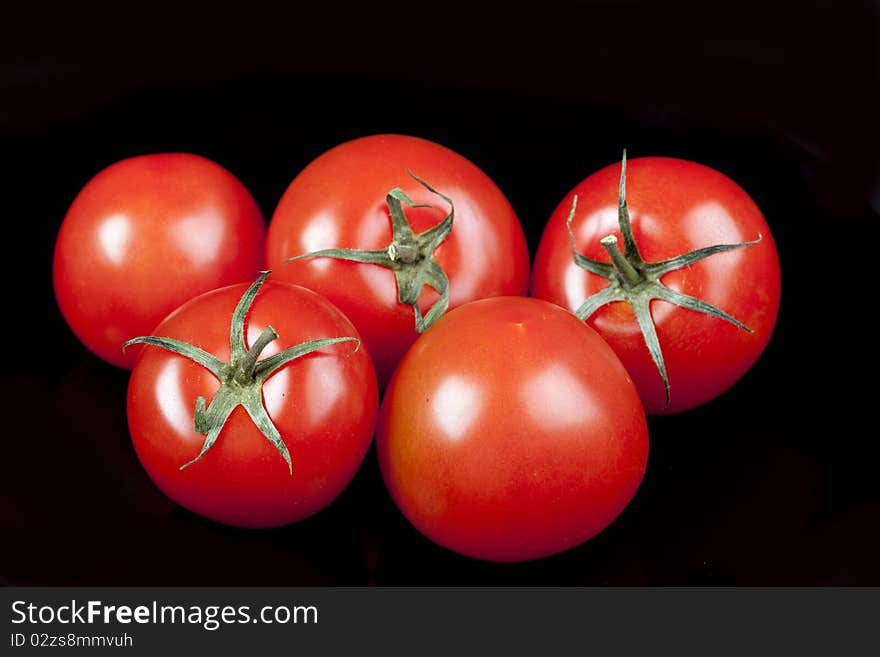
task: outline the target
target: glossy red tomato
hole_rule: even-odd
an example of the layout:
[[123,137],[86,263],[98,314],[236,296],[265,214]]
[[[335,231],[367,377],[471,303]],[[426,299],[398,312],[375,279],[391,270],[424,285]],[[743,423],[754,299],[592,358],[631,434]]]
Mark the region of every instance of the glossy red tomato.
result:
[[[330,503],[352,479],[368,448],[375,428],[378,400],[375,373],[367,350],[352,339],[359,337],[354,327],[330,302],[304,287],[266,282],[245,314],[245,345],[235,353],[230,350],[233,314],[248,285],[240,284],[208,292],[184,304],[156,327],[155,335],[193,344],[219,362],[220,378],[192,359],[156,346],[144,346],[131,375],[128,393],[128,423],[136,452],[150,477],[169,498],[194,512],[223,523],[248,527],[268,527],[294,522],[315,513]],[[349,341],[321,346],[279,366],[277,354],[304,342],[348,337]],[[248,377],[240,358],[245,349],[261,351]],[[204,412],[202,428],[196,412],[201,403]],[[199,457],[212,434],[216,441]]]
[[[363,336],[374,358],[380,382],[386,382],[403,353],[417,337],[413,308],[398,301],[398,283],[394,272],[382,266],[321,257],[285,262],[290,257],[328,248],[384,250],[392,243],[393,235],[386,194],[398,186],[415,204],[430,204],[434,207],[404,207],[407,219],[417,235],[441,223],[450,210],[449,204],[410,176],[407,169],[454,203],[454,219],[451,231],[432,254],[448,278],[449,308],[483,297],[524,294],[528,285],[529,258],[523,231],[509,202],[490,178],[470,161],[441,145],[419,138],[397,135],[375,135],[343,143],[318,157],[295,178],[280,201],[269,224],[265,264],[280,279],[307,286],[332,300],[352,321]],[[438,300],[438,294],[426,284],[418,301],[423,312]]]
[[566,310],[541,300],[518,297],[502,297],[471,302],[449,313],[422,335],[405,355],[384,396],[377,432],[377,447],[383,477],[394,501],[417,529],[437,543],[462,554],[486,560],[519,562],[567,550],[597,534],[618,516],[636,492],[647,466],[648,442],[645,415],[634,386],[618,358],[596,333]]
[[113,164],[96,175],[78,194],[63,220],[55,247],[53,280],[56,297],[63,316],[77,337],[95,354],[114,365],[131,369],[139,348],[122,353],[122,344],[128,339],[151,332],[166,315],[193,296],[221,286],[255,279],[261,267],[266,224],[256,203],[240,181],[218,164],[199,156],[180,152],[133,157]]
[[[682,411],[703,404],[725,391],[753,365],[768,343],[774,327],[780,299],[780,268],[774,241],[761,211],[742,188],[718,171],[690,161],[659,157],[629,159],[625,173],[625,198],[634,239],[642,260],[641,273],[647,272],[652,289],[680,303],[696,305],[684,296],[706,303],[727,316],[722,318],[702,305],[697,309],[657,299],[643,302],[648,324],[653,324],[669,386],[666,390],[659,366],[649,351],[645,331],[639,326],[631,304],[617,299],[596,307],[587,320],[613,348],[633,378],[647,411],[654,414]],[[622,253],[613,238],[605,247],[599,240],[614,234],[620,243],[626,244],[619,225],[618,202],[621,165],[615,163],[586,178],[560,203],[547,225],[537,251],[531,285],[532,294],[577,312],[587,298],[609,288],[609,279],[586,270],[575,261],[566,225],[575,194],[578,202],[570,224],[577,253],[611,268],[609,247]],[[695,251],[693,262],[684,265],[674,258]],[[611,280],[624,281],[618,270],[612,269]],[[645,290],[644,278],[630,289]],[[652,270],[651,262],[669,264]],[[712,251],[714,245],[727,245],[724,250]],[[657,281],[672,293],[659,289]]]

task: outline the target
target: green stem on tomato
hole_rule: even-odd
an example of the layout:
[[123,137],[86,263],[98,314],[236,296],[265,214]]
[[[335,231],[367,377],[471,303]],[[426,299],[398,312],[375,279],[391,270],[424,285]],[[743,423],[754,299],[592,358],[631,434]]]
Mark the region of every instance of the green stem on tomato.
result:
[[[454,217],[454,205],[452,200],[435,189],[411,172],[406,172],[429,191],[443,199],[450,207],[449,213],[440,223],[420,234],[414,233],[403,209],[404,205],[411,208],[432,206],[423,204],[416,204],[398,187],[388,192],[386,199],[392,226],[392,241],[385,249],[373,250],[345,249],[324,249],[287,258],[288,262],[304,258],[327,257],[382,266],[394,272],[398,291],[398,301],[413,308],[416,332],[422,333],[436,321],[449,306],[449,279],[434,257],[434,252],[452,231]],[[440,297],[424,316],[418,304],[424,285],[434,288]]]
[[600,243],[609,255],[613,264],[627,286],[634,286],[641,282],[642,277],[633,265],[626,258],[619,248],[617,238],[612,234],[601,239]]
[[359,340],[354,337],[323,338],[300,343],[268,358],[257,360],[267,345],[279,337],[272,326],[266,326],[251,347],[247,348],[244,333],[245,320],[260,288],[270,273],[266,271],[249,286],[234,310],[230,327],[230,361],[226,363],[214,356],[188,343],[170,338],[155,336],[141,336],[128,341],[123,346],[123,350],[133,344],[146,344],[160,347],[186,357],[207,369],[220,380],[221,386],[209,404],[201,396],[195,401],[194,426],[196,432],[206,436],[200,451],[193,459],[181,466],[181,471],[198,462],[213,446],[233,410],[239,406],[243,407],[264,436],[275,447],[286,463],[292,476],[292,461],[286,445],[268,414],[261,391],[266,380],[280,368],[295,359],[328,346],[345,341],[355,341],[359,347]]
[[624,149],[618,193],[618,220],[624,247],[621,252],[616,235],[607,235],[599,241],[611,259],[610,264],[588,258],[577,251],[572,227],[577,205],[577,195],[573,200],[572,207],[566,222],[574,262],[583,269],[608,280],[609,285],[585,299],[576,312],[578,318],[586,320],[601,307],[609,303],[621,301],[629,303],[635,315],[646,346],[662,380],[665,392],[665,406],[668,407],[671,399],[670,385],[656,328],[650,309],[652,299],[657,299],[727,321],[741,329],[752,332],[747,326],[722,310],[702,300],[683,294],[665,286],[660,279],[665,274],[685,267],[718,253],[754,245],[761,241],[760,234],[755,240],[736,244],[722,244],[701,248],[664,261],[646,262],[642,259],[633,233],[626,201],[626,152]]

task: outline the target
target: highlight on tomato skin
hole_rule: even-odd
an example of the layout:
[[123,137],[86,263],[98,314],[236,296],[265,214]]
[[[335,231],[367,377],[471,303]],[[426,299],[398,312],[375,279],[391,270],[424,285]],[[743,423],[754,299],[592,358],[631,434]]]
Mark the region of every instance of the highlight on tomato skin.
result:
[[61,224],[54,249],[53,284],[58,307],[73,333],[93,354],[117,367],[132,369],[139,347],[122,352],[122,343],[134,337],[150,333],[165,316],[190,298],[220,286],[253,280],[261,269],[266,227],[262,214],[252,195],[232,173],[209,159],[190,153],[158,153],[130,157],[112,164],[95,175],[75,197]]
[[634,380],[647,412],[655,415],[682,412],[712,401],[741,379],[763,353],[772,336],[780,304],[780,264],[772,233],[760,209],[740,186],[721,172],[691,161],[662,157],[639,157],[610,165],[584,179],[562,200],[549,219],[537,249],[531,280],[531,295],[558,304],[578,314],[610,344]]
[[[401,357],[418,336],[416,309],[425,317],[444,297],[437,290],[448,278],[448,305],[450,309],[475,299],[495,296],[527,294],[530,258],[522,226],[504,194],[486,173],[460,154],[429,140],[399,134],[380,134],[359,138],[337,145],[316,158],[292,180],[273,213],[267,233],[265,265],[278,279],[303,285],[327,297],[354,322],[373,356],[381,388],[385,386]],[[403,203],[402,210],[410,231],[418,237],[442,227],[447,217],[453,215],[448,235],[428,253],[419,253],[411,264],[398,257],[391,269],[387,257],[380,267],[381,254],[398,245],[400,232],[393,229],[391,192],[397,190],[413,203]],[[328,250],[369,251],[371,260],[357,262],[336,257],[302,257]],[[412,269],[416,305],[403,304],[401,282],[401,270]],[[437,267],[421,268],[430,257]]]
[[499,297],[471,302],[449,312],[415,342],[399,365],[383,398],[377,431],[377,450],[382,476],[392,498],[405,517],[430,540],[463,555],[488,561],[515,562],[536,559],[571,549],[601,532],[621,514],[639,488],[647,467],[648,432],[645,414],[635,387],[619,359],[595,331],[566,310],[543,300],[519,297]]
[[322,510],[338,496],[354,476],[371,444],[378,410],[378,387],[369,353],[350,321],[330,302],[309,289],[266,279],[266,272],[254,283],[229,286],[201,294],[174,311],[156,328],[154,336],[141,336],[141,352],[130,377],[127,400],[128,422],[134,448],[149,477],[171,500],[195,513],[224,524],[251,528],[274,527],[296,522]]

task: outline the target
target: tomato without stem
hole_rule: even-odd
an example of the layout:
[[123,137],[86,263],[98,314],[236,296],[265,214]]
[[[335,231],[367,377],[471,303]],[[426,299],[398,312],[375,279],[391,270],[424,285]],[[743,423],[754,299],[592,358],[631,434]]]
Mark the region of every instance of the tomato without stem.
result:
[[193,296],[224,285],[253,280],[261,268],[266,224],[256,203],[242,183],[223,167],[202,157],[182,152],[137,156],[117,162],[97,174],[80,192],[64,217],[55,246],[53,279],[56,298],[63,315],[76,336],[96,355],[117,366],[130,369],[139,349],[132,349],[123,355],[122,344],[130,338],[149,333],[169,313]]
[[[423,139],[399,135],[375,135],[343,143],[315,159],[294,179],[278,204],[269,225],[266,249],[266,265],[278,279],[300,284],[325,295],[347,315],[362,334],[374,358],[380,382],[386,382],[402,355],[417,337],[418,314],[403,299],[408,293],[426,317],[437,301],[446,302],[436,289],[448,279],[448,306],[452,308],[478,298],[526,293],[528,282],[529,257],[523,231],[509,202],[489,177],[470,161],[443,146]],[[289,262],[290,258],[329,249],[371,251],[368,262],[355,262],[337,257],[310,257]],[[398,230],[394,216],[395,190],[399,190],[407,226]],[[401,270],[415,270],[409,280],[414,289],[402,289]],[[430,240],[432,230],[445,228],[451,227],[439,240]],[[401,238],[426,235],[425,244]],[[394,244],[397,256],[383,255]],[[408,248],[412,262],[405,262]]]
[[741,187],[720,172],[687,160],[645,156],[607,167],[585,179],[561,202],[549,220],[537,251],[531,283],[532,294],[566,307],[588,321],[613,348],[633,378],[649,414],[673,413],[699,406],[727,390],[754,364],[769,342],[777,316],[780,297],[780,268],[774,241],[761,211]]
[[618,358],[596,332],[561,307],[537,299],[502,297],[471,302],[447,314],[415,342],[395,373],[383,399],[377,434],[377,447],[383,477],[396,504],[415,527],[435,542],[464,555],[495,561],[523,561],[569,549],[597,534],[618,516],[636,492],[646,469],[648,445],[645,415],[634,386]]
[[184,304],[156,327],[155,336],[137,339],[145,345],[132,373],[128,393],[128,419],[134,447],[148,474],[164,493],[181,505],[208,518],[237,526],[268,527],[294,522],[315,513],[331,502],[352,479],[370,444],[376,421],[378,395],[374,369],[354,327],[330,302],[311,291],[297,286],[268,282],[260,288],[263,278],[253,285],[235,285],[208,292]]

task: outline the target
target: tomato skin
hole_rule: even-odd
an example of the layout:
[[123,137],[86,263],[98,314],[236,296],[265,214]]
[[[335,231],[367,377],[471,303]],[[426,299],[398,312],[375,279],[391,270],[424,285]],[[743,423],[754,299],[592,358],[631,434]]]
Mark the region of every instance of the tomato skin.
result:
[[54,291],[60,310],[73,332],[88,349],[109,363],[130,370],[140,347],[122,353],[122,344],[130,338],[151,333],[158,323],[169,313],[189,299],[213,288],[254,279],[262,265],[265,223],[257,203],[242,183],[223,167],[203,157],[185,153],[164,153],[130,157],[107,167],[90,180],[76,197],[63,220],[55,246],[53,272]]
[[[270,527],[295,522],[319,511],[335,499],[353,477],[372,440],[378,407],[378,393],[374,370],[366,347],[346,342],[293,360],[267,380],[262,391],[267,412],[288,448],[294,465],[292,475],[281,455],[259,430],[241,405],[234,410],[215,443],[200,460],[183,470],[179,467],[196,457],[206,438],[194,430],[194,408],[199,395],[210,401],[219,388],[219,381],[204,367],[176,354],[156,347],[144,347],[130,378],[127,403],[129,427],[137,455],[152,480],[171,499],[193,512],[223,523],[245,527]],[[249,347],[267,325],[274,327],[280,336],[263,351],[261,359],[311,339],[359,335],[351,324],[331,303],[309,290],[297,286],[268,281],[255,299],[246,323],[246,340]],[[231,315],[247,285],[239,284],[208,292],[190,301],[168,316],[156,329],[156,335],[187,341],[226,361],[230,358],[229,336]]]
[[[649,414],[677,413],[702,405],[729,389],[754,364],[770,340],[777,316],[780,298],[780,267],[774,240],[761,211],[743,189],[724,174],[698,163],[674,158],[648,157],[627,160],[626,199],[636,242],[645,261],[660,261],[700,248],[722,243],[739,243],[762,238],[756,245],[716,254],[661,277],[663,285],[708,302],[750,327],[752,334],[720,319],[655,300],[650,307],[670,381],[670,403],[667,408],[664,388],[629,305],[620,301],[602,307],[587,320],[613,348],[631,375]],[[575,311],[587,297],[604,288],[609,281],[581,269],[574,263],[566,225],[575,193],[579,199],[572,227],[577,251],[590,258],[606,262],[611,260],[598,241],[609,233],[621,237],[617,222],[617,204],[620,164],[611,165],[584,179],[562,200],[547,224],[537,250],[531,282],[531,294]]]
[[377,432],[377,450],[383,477],[394,501],[413,525],[433,541],[462,554],[486,560],[511,562],[538,558],[566,550],[594,536],[614,520],[635,494],[646,469],[648,446],[646,419],[634,386],[619,360],[598,334],[562,308],[537,299],[502,297],[471,302],[447,314],[418,339],[396,370],[383,399]]
[[[308,287],[327,297],[347,315],[361,332],[374,358],[380,383],[386,383],[400,358],[416,338],[412,308],[398,302],[396,280],[392,271],[373,265],[321,258],[284,262],[289,257],[325,248],[385,249],[393,238],[385,197],[392,188],[399,187],[415,202],[432,204],[434,208],[405,208],[413,229],[417,234],[440,223],[450,208],[407,174],[408,169],[455,202],[455,218],[451,234],[435,252],[436,259],[450,279],[450,309],[474,299],[494,296],[525,294],[528,286],[529,256],[522,228],[511,205],[492,180],[473,163],[449,149],[427,140],[403,135],[384,134],[360,138],[338,145],[311,162],[291,183],[276,208],[269,225],[266,247],[266,266],[277,278]],[[426,286],[419,301],[424,312],[436,299],[437,294]]]

